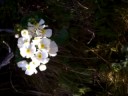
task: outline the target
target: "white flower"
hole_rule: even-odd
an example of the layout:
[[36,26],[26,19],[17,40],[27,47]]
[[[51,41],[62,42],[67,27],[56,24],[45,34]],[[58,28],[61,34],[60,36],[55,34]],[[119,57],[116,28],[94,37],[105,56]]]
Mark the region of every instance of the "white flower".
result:
[[30,38],[26,38],[20,37],[18,40],[18,45],[17,43],[18,48],[26,47],[30,45]]
[[42,38],[39,43],[38,46],[39,49],[42,50],[46,50],[48,52],[51,40],[47,38]]
[[23,68],[21,69],[25,71],[26,69],[26,65],[29,63],[25,60],[23,60],[19,62],[18,61],[17,65],[19,68]]
[[28,64],[24,67],[26,67],[25,74],[30,76],[35,73],[36,75],[37,73],[37,71],[35,66],[31,63]]
[[58,47],[56,43],[53,41],[51,41],[50,46],[49,55],[54,57],[55,56],[56,56],[58,51]]
[[32,23],[28,22],[28,30],[32,33],[30,34],[34,37],[37,36],[36,31],[43,27],[45,27],[44,23],[46,22],[42,19],[38,22],[40,23],[34,24],[30,24]]
[[32,59],[32,61],[40,63],[45,64],[49,61],[48,54],[46,51],[47,50],[38,50],[35,55]]
[[30,58],[33,57],[33,56],[36,51],[36,47],[32,44],[31,44],[28,46],[20,48],[20,53],[22,57]]
[[21,36],[25,38],[32,38],[32,37],[29,31],[25,29],[24,28],[21,32]]
[[44,26],[45,21],[42,19],[38,22],[40,23],[34,24],[30,24],[32,23],[28,22],[28,30],[32,31],[36,31],[36,30],[41,28],[46,26]]
[[37,71],[35,65],[31,62],[28,64],[29,63],[25,60],[18,62],[17,65],[20,69],[21,67],[24,72],[25,70],[25,74],[30,75],[34,74],[35,73],[36,75]]
[[41,71],[45,71],[47,69],[46,65],[42,64],[39,66],[39,70]]
[[46,22],[42,19],[38,22],[40,23],[34,24],[30,24],[32,23],[28,22],[28,30],[33,33],[33,36],[37,36],[46,37],[51,37],[52,35],[52,30],[50,29],[43,29],[49,26],[43,24]]

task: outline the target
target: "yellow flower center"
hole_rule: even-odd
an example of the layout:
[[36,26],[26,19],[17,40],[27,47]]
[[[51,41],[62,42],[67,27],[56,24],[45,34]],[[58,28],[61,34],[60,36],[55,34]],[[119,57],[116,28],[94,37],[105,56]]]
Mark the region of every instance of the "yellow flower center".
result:
[[42,54],[40,53],[36,56],[40,59],[42,58]]
[[38,28],[39,26],[38,22],[36,25],[35,23],[35,27]]
[[28,65],[27,69],[30,70],[30,65]]
[[41,31],[42,34],[45,34],[46,32],[45,28],[44,30],[43,28]]
[[23,32],[24,35],[27,35],[27,31],[25,29]]
[[34,65],[35,65],[34,61],[33,64]]
[[41,49],[44,49],[45,47],[44,43],[43,45],[42,43],[40,46]]
[[26,53],[30,54],[30,52],[31,52],[29,48],[28,50],[27,48]]
[[23,34],[26,35],[26,32],[24,30]]

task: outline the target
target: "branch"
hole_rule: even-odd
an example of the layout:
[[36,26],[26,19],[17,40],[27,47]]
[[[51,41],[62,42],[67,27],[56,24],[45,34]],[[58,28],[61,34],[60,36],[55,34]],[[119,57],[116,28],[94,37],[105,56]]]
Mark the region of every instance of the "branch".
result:
[[14,30],[10,29],[0,29],[0,32],[4,32],[2,31],[9,33],[14,33]]

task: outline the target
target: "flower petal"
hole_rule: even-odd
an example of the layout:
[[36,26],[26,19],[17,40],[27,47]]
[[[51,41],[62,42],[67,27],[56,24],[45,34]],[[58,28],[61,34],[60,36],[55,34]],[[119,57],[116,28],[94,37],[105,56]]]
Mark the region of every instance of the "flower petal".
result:
[[43,38],[42,40],[42,44],[43,42],[45,46],[46,45],[50,46],[50,44],[51,40],[47,38]]
[[28,27],[33,27],[34,25],[29,22],[28,23]]
[[25,74],[30,76],[35,73],[32,71],[27,70],[26,69]]
[[18,48],[21,48],[22,47],[24,42],[23,43],[23,38],[21,36],[18,40],[18,45],[17,43]]
[[26,70],[26,65],[29,63],[25,60],[23,60],[19,62],[18,61],[17,66],[20,68],[22,68],[22,70]]
[[42,25],[40,26],[39,27],[40,31],[41,30],[49,26],[47,25]]
[[38,62],[31,61],[29,64],[33,64],[33,65],[35,68],[39,66],[41,64]]
[[52,30],[50,29],[46,29],[46,34],[45,32],[46,37],[51,37],[52,35]]
[[48,58],[44,58],[46,59],[43,59],[41,63],[44,64],[48,63],[50,59]]
[[42,54],[44,59],[48,57],[48,54],[46,50],[42,50]]
[[35,37],[32,41],[33,46],[34,45],[38,45],[41,40],[41,37]]
[[23,58],[24,57],[26,56],[25,49],[26,48],[20,48],[20,54]]
[[55,56],[56,56],[58,51],[58,47],[56,43],[53,41],[52,41],[50,45],[49,55],[54,57]]
[[57,54],[58,53],[49,53],[50,56],[55,57]]
[[45,22],[42,18],[39,22],[39,25],[41,25],[45,23]]

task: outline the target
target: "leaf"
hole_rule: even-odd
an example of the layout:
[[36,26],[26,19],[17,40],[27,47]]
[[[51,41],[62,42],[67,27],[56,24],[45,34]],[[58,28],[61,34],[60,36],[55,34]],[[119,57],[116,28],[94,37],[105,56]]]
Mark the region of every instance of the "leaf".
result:
[[59,31],[57,33],[53,38],[56,42],[56,43],[60,45],[65,44],[69,41],[69,34],[67,30],[63,28],[64,29],[62,29]]

